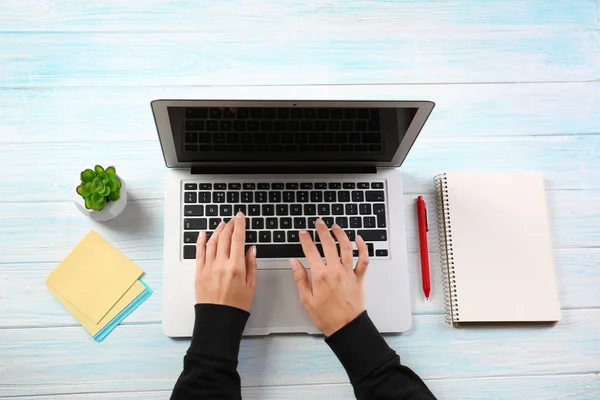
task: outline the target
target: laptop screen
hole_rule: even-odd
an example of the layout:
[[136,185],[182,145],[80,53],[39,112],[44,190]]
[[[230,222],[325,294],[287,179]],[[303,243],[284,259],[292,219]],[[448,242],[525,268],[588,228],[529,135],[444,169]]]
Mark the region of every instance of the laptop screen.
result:
[[168,106],[167,110],[178,162],[208,162],[307,161],[391,162],[418,110],[414,107],[398,108],[274,107],[180,107]]

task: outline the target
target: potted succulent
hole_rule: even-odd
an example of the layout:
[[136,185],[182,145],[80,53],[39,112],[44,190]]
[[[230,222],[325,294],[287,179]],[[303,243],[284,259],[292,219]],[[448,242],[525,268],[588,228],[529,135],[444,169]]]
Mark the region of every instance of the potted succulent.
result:
[[101,165],[96,165],[93,170],[88,168],[80,173],[80,181],[77,185],[75,191],[75,203],[78,209],[84,214],[96,221],[107,221],[114,218],[120,214],[125,207],[127,200],[127,195],[125,182],[117,175],[115,167],[111,166],[105,169]]

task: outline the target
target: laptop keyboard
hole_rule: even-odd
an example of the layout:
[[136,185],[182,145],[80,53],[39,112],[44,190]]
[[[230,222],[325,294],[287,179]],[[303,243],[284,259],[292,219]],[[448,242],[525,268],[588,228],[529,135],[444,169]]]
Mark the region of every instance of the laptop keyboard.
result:
[[[386,191],[385,181],[325,181],[247,182],[232,183],[218,182],[198,182],[186,181],[182,183],[183,199],[183,213],[182,253],[184,259],[195,259],[197,237],[200,231],[206,231],[209,239],[221,220],[228,221],[241,211],[246,215],[246,248],[257,245],[257,258],[284,258],[304,256],[299,241],[299,230],[307,230],[317,244],[319,251],[323,254],[319,238],[315,230],[314,223],[320,216],[329,228],[335,223],[344,229],[352,243],[358,234],[366,241],[370,257],[388,257],[389,248],[388,239]],[[353,256],[357,257],[358,253],[355,248]]]
[[186,153],[207,152],[273,152],[277,153],[288,152],[298,153],[319,152],[352,152],[383,153],[383,143],[380,126],[380,110],[375,108],[260,108],[219,108],[195,107],[186,109],[185,130],[183,148]]

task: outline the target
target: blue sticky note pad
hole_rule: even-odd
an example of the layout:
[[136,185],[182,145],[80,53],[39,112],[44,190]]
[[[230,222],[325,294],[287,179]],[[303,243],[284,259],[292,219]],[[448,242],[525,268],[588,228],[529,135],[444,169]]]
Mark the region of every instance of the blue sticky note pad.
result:
[[149,287],[144,281],[140,280],[141,283],[145,286],[145,290],[141,293],[112,320],[99,331],[93,338],[98,342],[102,340],[125,319],[129,315],[135,310],[146,300],[152,295],[152,291]]

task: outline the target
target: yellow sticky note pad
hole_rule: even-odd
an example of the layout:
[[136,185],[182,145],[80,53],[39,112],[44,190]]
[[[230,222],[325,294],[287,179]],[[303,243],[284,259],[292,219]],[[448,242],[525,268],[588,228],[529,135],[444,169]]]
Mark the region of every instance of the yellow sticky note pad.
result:
[[137,266],[97,233],[91,230],[71,252],[51,273],[45,280],[51,290],[56,293],[79,311],[94,324],[98,325],[106,315],[143,274],[143,270]]
[[88,318],[80,311],[54,290],[52,288],[48,287],[50,291],[57,299],[90,334],[90,335],[94,336],[111,321],[126,307],[145,290],[145,286],[140,281],[136,281],[126,293],[117,302],[109,312],[102,318],[98,324],[95,323]]

